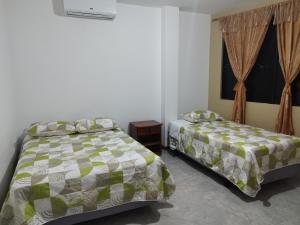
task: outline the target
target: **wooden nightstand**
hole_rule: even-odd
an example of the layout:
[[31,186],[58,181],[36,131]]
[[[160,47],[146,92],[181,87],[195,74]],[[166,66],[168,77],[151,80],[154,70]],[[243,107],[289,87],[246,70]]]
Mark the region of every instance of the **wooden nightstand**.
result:
[[131,122],[129,125],[129,135],[139,142],[152,151],[156,153],[161,153],[161,130],[162,124],[158,122],[152,120],[150,121]]

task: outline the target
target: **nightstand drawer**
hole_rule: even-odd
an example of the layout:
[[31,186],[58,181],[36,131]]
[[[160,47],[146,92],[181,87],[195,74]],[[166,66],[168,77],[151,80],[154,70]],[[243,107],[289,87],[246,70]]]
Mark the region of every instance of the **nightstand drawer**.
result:
[[158,126],[150,127],[150,133],[153,134],[160,134],[161,132],[161,126],[160,125]]
[[147,148],[157,153],[162,151],[161,150],[161,132],[162,124],[158,122],[153,120],[152,120],[147,121],[129,122],[129,133],[131,137],[132,137]]
[[138,128],[137,130],[137,134],[140,136],[148,135],[151,134],[151,128],[149,127],[144,127],[142,128]]

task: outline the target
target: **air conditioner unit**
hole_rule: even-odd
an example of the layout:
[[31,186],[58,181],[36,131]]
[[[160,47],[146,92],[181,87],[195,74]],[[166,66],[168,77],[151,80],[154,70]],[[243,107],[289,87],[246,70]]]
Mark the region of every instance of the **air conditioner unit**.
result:
[[117,14],[116,9],[116,0],[64,0],[64,11],[66,16],[81,17],[93,18],[98,19],[104,19],[111,20],[115,18]]

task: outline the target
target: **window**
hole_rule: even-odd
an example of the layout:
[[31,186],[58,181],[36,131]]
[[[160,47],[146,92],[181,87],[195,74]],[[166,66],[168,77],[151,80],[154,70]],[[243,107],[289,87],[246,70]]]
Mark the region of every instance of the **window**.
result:
[[[247,101],[252,102],[266,103],[275,104],[280,104],[281,97],[283,89],[285,84],[284,80],[279,62],[278,50],[277,45],[276,27],[271,23],[269,27],[264,41],[256,62],[249,75],[245,83],[247,90]],[[224,99],[233,100],[235,93],[233,89],[237,81],[233,73],[229,60],[225,44],[223,44],[223,55],[222,78],[222,83],[221,98]],[[293,106],[300,106],[300,75],[298,75],[296,79],[292,84]]]

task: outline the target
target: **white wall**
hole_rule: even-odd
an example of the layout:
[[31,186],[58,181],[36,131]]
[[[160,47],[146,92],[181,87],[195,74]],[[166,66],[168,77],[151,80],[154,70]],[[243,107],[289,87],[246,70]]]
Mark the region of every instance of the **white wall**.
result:
[[179,62],[179,105],[178,103],[179,113],[188,112],[198,108],[203,109],[208,109],[208,94],[209,72],[209,59],[210,37],[210,24],[211,20],[210,15],[186,12],[180,11],[180,39]]
[[117,120],[122,127],[126,129],[129,121],[149,119],[161,120],[161,9],[129,5],[118,4],[118,15],[115,21],[107,21],[73,18],[57,16],[53,13],[51,0],[29,0],[24,1],[10,0],[9,6],[10,22],[10,37],[12,45],[13,70],[16,80],[15,89],[17,97],[18,124],[21,130],[31,123],[37,121],[45,121],[61,119],[77,119],[82,117],[101,116],[108,116]]
[[[13,72],[16,81],[15,85],[17,100],[18,124],[21,130],[33,122],[41,120],[45,121],[61,119],[76,119],[81,117],[102,116],[112,117],[118,121],[122,127],[126,129],[129,121],[149,119],[154,119],[168,123],[164,119],[165,113],[172,115],[198,108],[207,108],[208,96],[208,80],[210,21],[210,15],[180,12],[179,19],[174,17],[169,22],[179,33],[179,54],[171,41],[163,41],[164,23],[161,9],[122,4],[118,4],[118,15],[115,21],[107,21],[83,19],[64,17],[55,15],[52,8],[52,1],[26,0],[28,1],[9,0],[9,32],[11,43],[11,52],[13,60]],[[162,54],[164,49],[169,49],[173,51],[168,54],[170,68],[164,68]],[[169,107],[163,95],[173,88],[172,97],[166,97],[176,103]],[[162,77],[165,70],[171,75],[164,86]],[[178,35],[173,37],[175,43],[178,39]],[[176,65],[176,57],[180,64]],[[176,69],[178,74],[179,67],[179,78],[177,78]],[[173,80],[174,85],[168,85]],[[177,110],[170,109],[176,106]]]
[[178,73],[179,65],[178,67],[179,57],[179,9],[180,8],[176,7],[167,6],[162,8],[162,121],[164,126],[163,129],[164,137],[163,142],[164,146],[167,146],[168,130],[167,128],[169,123],[170,122],[177,119],[178,113]]
[[0,206],[2,201],[5,194],[1,191],[6,189],[8,183],[5,177],[10,175],[9,166],[15,152],[16,133],[15,126],[15,109],[13,91],[13,82],[12,75],[10,69],[10,56],[8,46],[7,30],[5,25],[6,15],[5,11],[6,7],[4,1],[5,0],[0,0],[0,105],[0,122],[1,126],[0,133]]

